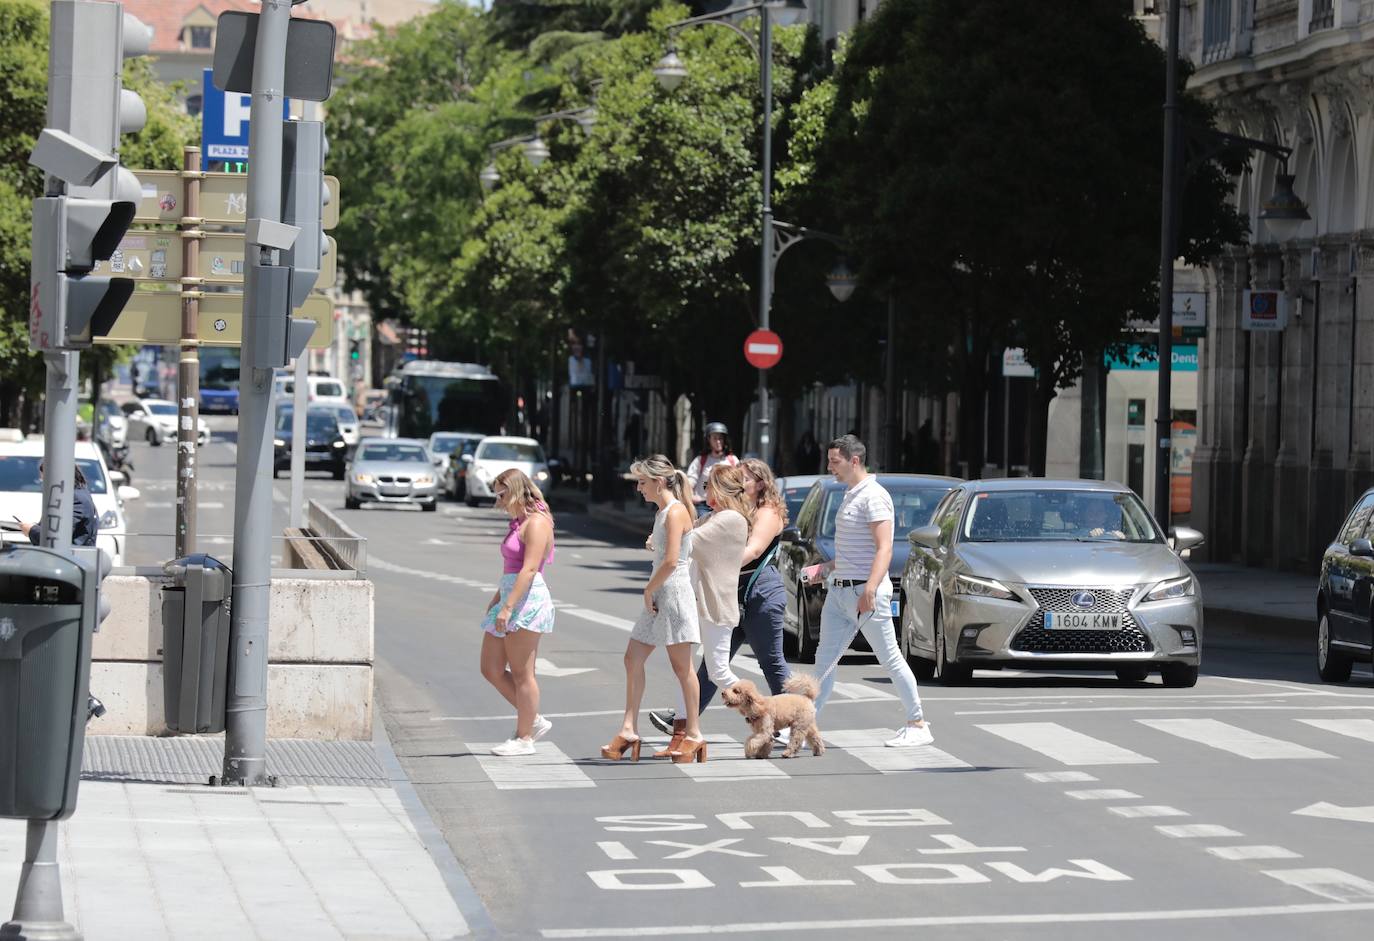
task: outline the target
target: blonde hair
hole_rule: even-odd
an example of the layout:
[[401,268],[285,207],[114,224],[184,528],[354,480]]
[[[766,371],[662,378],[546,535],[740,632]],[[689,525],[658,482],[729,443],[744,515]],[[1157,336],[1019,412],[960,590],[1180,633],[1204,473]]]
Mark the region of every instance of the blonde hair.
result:
[[525,473],[516,468],[510,468],[498,475],[493,482],[493,489],[498,485],[506,487],[505,504],[517,511],[511,514],[517,518],[523,519],[534,513],[544,515],[552,522],[553,518],[541,490]]
[[690,483],[685,473],[674,465],[669,458],[660,453],[636,460],[629,468],[631,475],[642,479],[658,481],[671,492],[678,501],[687,504]]
[[734,510],[742,515],[752,529],[755,506],[751,504],[745,492],[742,466],[721,463],[716,465],[709,476],[705,487],[708,499],[713,500],[721,510]]
[[778,487],[776,478],[770,466],[759,458],[747,458],[741,462],[741,467],[759,482],[756,497],[756,506],[769,506],[775,509],[784,525],[788,522],[788,509]]

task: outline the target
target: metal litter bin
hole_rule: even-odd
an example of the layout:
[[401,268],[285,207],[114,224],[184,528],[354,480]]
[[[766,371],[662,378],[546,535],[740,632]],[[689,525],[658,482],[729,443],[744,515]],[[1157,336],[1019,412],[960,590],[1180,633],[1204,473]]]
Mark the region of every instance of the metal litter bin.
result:
[[[96,601],[88,592],[99,580],[81,561],[45,548],[7,545],[0,549],[0,816],[52,820],[62,819],[74,812],[86,721],[91,647],[90,631],[83,628],[83,604]],[[96,612],[91,612],[86,624],[94,626]]]
[[195,554],[168,563],[163,570],[173,578],[173,584],[162,589],[164,711],[168,729],[186,733],[220,732],[225,729],[232,573],[223,562],[204,554]]

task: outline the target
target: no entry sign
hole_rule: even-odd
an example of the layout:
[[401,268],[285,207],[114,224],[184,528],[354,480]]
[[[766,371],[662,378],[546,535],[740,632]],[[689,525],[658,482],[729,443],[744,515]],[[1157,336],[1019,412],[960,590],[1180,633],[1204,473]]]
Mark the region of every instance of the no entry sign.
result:
[[745,358],[749,364],[759,369],[768,369],[778,364],[782,358],[783,346],[780,336],[769,330],[756,330],[746,338],[744,346]]

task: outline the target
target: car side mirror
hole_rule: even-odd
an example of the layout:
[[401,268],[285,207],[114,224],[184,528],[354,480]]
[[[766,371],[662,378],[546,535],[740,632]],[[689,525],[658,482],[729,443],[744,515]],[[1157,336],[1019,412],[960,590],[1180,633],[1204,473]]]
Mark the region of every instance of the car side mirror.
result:
[[919,546],[933,549],[938,547],[942,533],[940,528],[934,524],[915,528],[908,535],[909,542],[914,546]]
[[1170,528],[1169,541],[1174,551],[1180,555],[1202,544],[1205,539],[1204,534],[1197,530],[1186,526],[1178,526]]
[[109,478],[112,483],[116,485],[121,485],[125,483],[127,479],[126,475],[122,472],[117,470],[111,470],[109,473]]
[[474,456],[471,454],[463,454],[461,457],[462,463],[471,465],[474,461]]
[[803,541],[801,535],[799,528],[792,526],[784,529],[779,536],[780,541],[784,543],[796,544]]
[[1374,545],[1369,538],[1358,538],[1353,540],[1349,547],[1349,551],[1352,556],[1361,557],[1374,557]]
[[141,496],[141,491],[136,487],[124,485],[117,486],[116,495],[120,501],[138,500]]

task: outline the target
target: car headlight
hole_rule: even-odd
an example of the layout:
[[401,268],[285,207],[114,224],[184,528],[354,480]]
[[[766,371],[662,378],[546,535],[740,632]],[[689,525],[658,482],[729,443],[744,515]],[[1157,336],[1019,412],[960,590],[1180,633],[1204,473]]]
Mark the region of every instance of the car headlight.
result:
[[1017,596],[998,581],[969,575],[957,575],[955,581],[955,594],[966,595],[982,598],[991,598],[1003,600],[1017,600]]
[[345,447],[345,442],[342,440],[337,440],[332,443],[333,448],[340,448]]
[[1188,597],[1192,597],[1195,593],[1194,579],[1190,574],[1161,581],[1151,588],[1142,601],[1151,602],[1173,600]]
[[120,524],[118,517],[115,511],[112,509],[104,512],[99,519],[99,525],[100,529],[111,529],[118,528]]
[[419,475],[414,478],[414,483],[420,485],[428,485],[434,483],[434,477],[430,475]]
[[355,483],[366,485],[374,482],[373,476],[365,473],[356,473],[354,476]]
[[549,479],[549,473],[545,469],[535,472],[534,479],[538,481],[545,481]]
[[273,442],[275,447],[283,448],[287,446],[285,440],[280,438],[275,438]]

